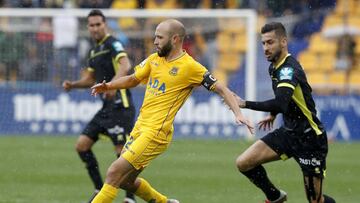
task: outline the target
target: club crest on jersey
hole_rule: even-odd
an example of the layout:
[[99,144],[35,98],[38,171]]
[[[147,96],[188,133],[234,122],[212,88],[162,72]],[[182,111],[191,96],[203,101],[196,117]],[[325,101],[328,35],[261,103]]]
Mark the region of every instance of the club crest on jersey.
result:
[[169,72],[170,75],[175,76],[177,75],[178,71],[179,68],[177,67],[172,67],[172,68]]
[[282,80],[291,80],[293,76],[294,72],[293,68],[289,67],[285,67],[281,69],[279,75],[279,79]]

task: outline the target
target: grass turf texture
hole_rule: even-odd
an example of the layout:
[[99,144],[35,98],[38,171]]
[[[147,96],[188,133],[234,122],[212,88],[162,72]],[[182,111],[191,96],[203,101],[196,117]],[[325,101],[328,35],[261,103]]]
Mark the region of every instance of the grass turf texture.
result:
[[[86,202],[93,191],[93,187],[83,165],[74,150],[75,137],[31,136],[0,136],[0,203],[75,203]],[[172,144],[167,152],[154,161],[142,174],[156,189],[172,198],[177,198],[183,203],[237,203],[241,202],[252,203],[260,203],[264,198],[263,194],[236,170],[234,162],[238,154],[252,143],[241,140],[208,140],[176,139]],[[325,193],[335,197],[338,202],[355,203],[360,201],[360,162],[358,158],[360,151],[360,143],[331,143],[329,152],[327,176],[324,187]],[[284,162],[280,161],[264,165],[270,177],[276,185],[288,192],[288,202],[295,203],[302,203],[306,202],[300,170],[293,159]],[[95,145],[94,151],[99,161],[103,175],[115,156],[110,142],[101,141]],[[116,202],[121,202],[124,193],[120,192]],[[137,202],[143,203],[142,199]]]

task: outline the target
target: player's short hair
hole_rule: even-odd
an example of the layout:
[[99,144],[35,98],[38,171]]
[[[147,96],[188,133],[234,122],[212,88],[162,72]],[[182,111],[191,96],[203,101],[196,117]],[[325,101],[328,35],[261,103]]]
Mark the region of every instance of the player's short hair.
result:
[[106,18],[102,12],[102,11],[98,9],[94,9],[92,10],[91,10],[87,17],[87,19],[92,16],[101,16],[104,23],[105,21],[106,23]]
[[264,25],[261,29],[261,34],[264,34],[270,32],[275,31],[276,36],[281,37],[286,37],[286,30],[283,24],[279,22],[270,22],[272,23],[268,23]]

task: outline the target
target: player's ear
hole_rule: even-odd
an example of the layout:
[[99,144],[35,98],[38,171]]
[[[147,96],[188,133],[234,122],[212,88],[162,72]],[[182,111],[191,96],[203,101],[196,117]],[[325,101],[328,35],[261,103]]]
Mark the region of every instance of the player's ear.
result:
[[180,40],[180,36],[178,34],[174,34],[172,37],[172,42],[174,42],[174,43],[179,41]]
[[287,38],[286,37],[282,37],[280,42],[282,47],[285,48],[283,47],[287,47]]

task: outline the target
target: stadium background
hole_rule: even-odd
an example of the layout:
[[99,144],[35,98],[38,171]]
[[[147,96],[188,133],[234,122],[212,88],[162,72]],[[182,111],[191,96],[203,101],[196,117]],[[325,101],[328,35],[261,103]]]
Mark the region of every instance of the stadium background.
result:
[[[247,0],[182,0],[149,0],[145,1],[127,0],[11,0],[2,0],[0,11],[0,152],[2,163],[0,169],[0,202],[81,202],[91,190],[90,184],[73,150],[75,137],[101,104],[98,99],[91,97],[88,90],[82,90],[64,93],[60,83],[65,79],[77,79],[81,74],[81,68],[86,64],[85,57],[90,44],[86,28],[86,18],[65,19],[49,17],[10,17],[2,14],[20,9],[60,9],[65,12],[71,9],[119,9],[251,9],[257,12],[256,34],[257,40],[260,27],[267,21],[282,21],[288,30],[290,53],[300,60],[313,87],[319,114],[327,129],[331,142],[329,158],[329,180],[325,187],[343,202],[359,202],[359,176],[360,166],[356,156],[359,152],[358,141],[360,137],[360,79],[360,1],[356,0],[251,1]],[[179,195],[184,202],[238,202],[240,198],[246,202],[258,202],[262,195],[241,178],[235,179],[238,175],[232,166],[235,158],[254,138],[242,127],[235,126],[230,112],[223,106],[217,96],[212,96],[204,90],[195,91],[178,116],[175,123],[175,141],[169,152],[157,160],[145,175],[170,194]],[[246,97],[246,57],[248,40],[245,18],[227,20],[210,18],[184,19],[189,32],[184,48],[195,58],[208,67],[221,80],[242,96]],[[108,18],[110,31],[123,42],[134,65],[152,52],[152,32],[159,19],[151,18]],[[256,46],[256,76],[253,80],[256,84],[256,98],[261,100],[273,97],[267,71],[268,63],[264,58],[259,40]],[[297,172],[295,164],[286,162],[286,167],[271,165],[275,175],[294,198],[292,202],[305,202],[298,173],[289,179],[287,168]],[[96,149],[104,171],[111,162],[109,143],[102,141]],[[137,107],[142,104],[143,86],[133,90]],[[213,168],[204,174],[203,169],[208,167]],[[254,122],[260,118],[262,114],[256,114]],[[257,137],[262,136],[264,132],[256,132]],[[37,195],[35,191],[41,191],[43,195]],[[171,164],[176,167],[162,168]],[[237,194],[230,198],[228,193]],[[176,171],[172,175],[167,170]],[[255,114],[246,112],[250,117]],[[205,190],[200,184],[206,185]],[[200,179],[194,182],[195,177]]]

